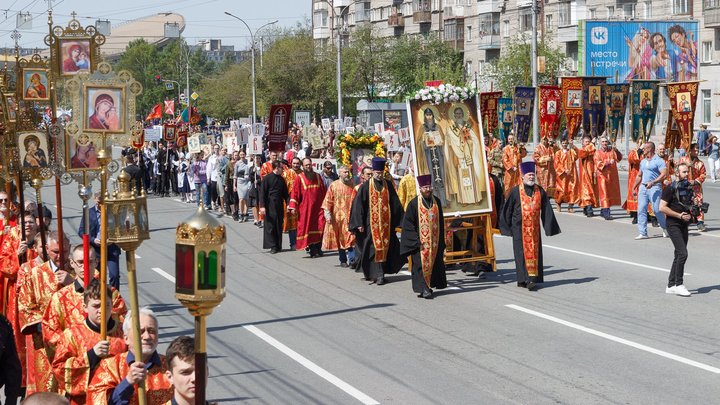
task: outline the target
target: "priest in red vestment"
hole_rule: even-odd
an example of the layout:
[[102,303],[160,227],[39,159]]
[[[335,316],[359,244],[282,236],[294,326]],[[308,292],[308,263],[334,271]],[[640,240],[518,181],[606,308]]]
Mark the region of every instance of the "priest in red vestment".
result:
[[521,176],[519,172],[519,168],[523,158],[528,154],[524,147],[516,145],[514,135],[508,135],[508,144],[503,149],[502,158],[502,162],[504,170],[504,185],[503,183],[505,198],[506,198],[512,188],[521,183]]
[[595,152],[594,158],[596,169],[596,173],[598,196],[598,201],[601,208],[601,215],[606,220],[613,220],[609,208],[621,204],[620,188],[617,164],[622,159],[622,155],[615,147],[610,145],[608,138],[603,136],[600,140],[600,149]]
[[533,153],[533,159],[536,164],[536,174],[537,182],[546,192],[551,197],[555,195],[556,179],[556,171],[554,161],[554,155],[557,149],[555,144],[551,143],[548,137],[544,137],[539,145],[537,145]]
[[326,190],[324,183],[320,175],[313,171],[312,161],[309,157],[302,160],[303,169],[302,173],[298,174],[290,194],[290,201],[288,207],[289,212],[297,212],[298,220],[296,250],[309,248],[309,253],[311,258],[322,256],[321,244],[322,240],[322,235],[325,224],[325,220],[321,206],[325,196]]
[[101,300],[99,280],[93,279],[83,293],[83,308],[84,316],[82,322],[68,326],[61,334],[58,340],[54,358],[52,362],[53,372],[58,382],[58,389],[66,395],[72,405],[81,405],[86,403],[88,387],[92,375],[103,358],[114,356],[127,351],[127,346],[123,336],[122,325],[119,321],[113,319],[110,304],[112,297],[111,289],[106,290],[107,297],[106,306],[107,340],[101,340]]
[[638,221],[637,216],[638,207],[637,196],[633,194],[633,187],[640,168],[640,164],[643,154],[642,146],[640,145],[635,149],[631,150],[628,154],[628,173],[627,192],[626,199],[622,206],[628,213],[632,219],[632,224],[637,224]]
[[138,405],[137,384],[144,380],[146,391],[147,405],[164,405],[172,400],[173,388],[166,374],[167,370],[165,357],[157,352],[158,338],[158,322],[154,313],[149,308],[140,308],[140,329],[142,348],[139,356],[134,353],[133,342],[132,317],[129,313],[123,324],[124,339],[130,350],[102,360],[92,377],[87,396],[87,405],[116,405],[125,404]]
[[500,220],[500,230],[503,235],[512,237],[514,257],[517,276],[517,286],[533,291],[538,283],[543,283],[543,258],[542,249],[541,226],[544,228],[546,236],[554,236],[561,232],[553,212],[551,204],[544,190],[536,182],[534,162],[525,162],[521,164],[522,184],[513,188],[504,204]]
[[32,341],[27,348],[27,366],[28,370],[27,389],[28,395],[37,391],[46,391],[55,392],[57,388],[57,383],[51,371],[51,367],[43,341],[42,334],[42,318],[53,294],[61,288],[72,283],[75,276],[70,267],[58,268],[61,256],[67,257],[69,241],[65,235],[64,252],[60,251],[58,231],[51,231],[47,237],[47,251],[49,260],[35,267],[26,275],[23,284],[19,286],[18,299],[18,306],[20,314],[20,325],[22,333],[32,336]]
[[578,152],[576,147],[570,143],[566,136],[561,141],[561,148],[554,154],[554,159],[556,174],[556,188],[554,197],[555,201],[558,206],[558,211],[561,211],[561,207],[562,203],[568,203],[568,212],[574,212],[574,206],[578,201],[578,176],[576,164],[578,157]]
[[402,225],[402,235],[400,249],[401,257],[412,257],[412,288],[419,298],[432,299],[434,291],[430,288],[442,289],[447,286],[446,270],[444,262],[445,240],[444,218],[440,200],[433,195],[431,175],[420,175],[417,179],[421,195],[410,201],[406,209]]
[[269,160],[264,163],[263,164],[260,170],[260,177],[261,179],[265,177],[265,176],[273,171],[272,166],[272,162],[276,161],[278,157],[277,156],[277,152],[271,151],[269,154]]
[[594,158],[596,149],[589,136],[585,136],[582,140],[583,144],[582,148],[578,150],[579,168],[579,188],[578,192],[579,206],[583,207],[584,214],[588,217],[594,217],[593,207],[597,205],[597,188],[595,180],[595,163]]
[[[284,217],[283,232],[289,233],[288,234],[290,246],[290,250],[296,250],[297,230],[297,213],[295,212],[291,213],[287,212]],[[302,173],[301,164],[301,160],[296,157],[291,160],[291,167],[285,167],[282,176],[285,180],[288,191],[293,190],[294,183],[298,174]]]
[[348,261],[352,264],[355,260],[354,248],[355,240],[355,236],[349,229],[349,225],[351,206],[356,194],[353,178],[348,166],[343,165],[338,168],[339,179],[332,182],[326,193],[322,206],[326,222],[322,242],[322,250],[327,251],[339,250],[340,267],[349,267]]

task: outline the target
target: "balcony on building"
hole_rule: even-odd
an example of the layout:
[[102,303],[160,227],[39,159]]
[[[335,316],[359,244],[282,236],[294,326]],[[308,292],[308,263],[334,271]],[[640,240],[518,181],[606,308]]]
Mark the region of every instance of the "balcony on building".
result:
[[400,13],[393,13],[388,16],[388,27],[393,28],[403,28],[405,20],[403,15]]
[[476,13],[479,14],[493,13],[494,12],[500,13],[504,2],[501,0],[478,0],[476,7]]
[[444,25],[444,39],[445,43],[457,51],[462,52],[464,51],[464,18],[454,17],[453,19],[445,20]]
[[[558,18],[557,41],[563,43],[578,41],[578,21],[576,3],[575,1],[564,1],[559,3],[558,10]],[[627,2],[627,0],[618,0],[618,4],[621,2]]]
[[413,0],[412,4],[413,10],[413,23],[418,24],[426,24],[431,23],[432,14],[431,9],[431,0]]
[[720,0],[703,0],[703,10],[704,28],[720,28]]
[[478,49],[482,49],[486,50],[491,49],[500,49],[501,45],[501,40],[500,35],[491,35],[483,34],[478,39]]
[[480,14],[478,16],[478,49],[500,49],[500,17],[501,13],[499,12],[491,12]]

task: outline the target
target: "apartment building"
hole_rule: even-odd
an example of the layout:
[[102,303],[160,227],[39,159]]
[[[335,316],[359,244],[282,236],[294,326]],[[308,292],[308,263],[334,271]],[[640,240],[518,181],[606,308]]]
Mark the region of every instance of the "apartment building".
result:
[[[339,35],[342,42],[346,43],[355,28],[362,24],[371,24],[376,35],[388,37],[393,36],[438,33],[445,41],[463,54],[469,84],[477,76],[487,78],[480,82],[482,90],[489,88],[492,78],[487,77],[489,63],[500,56],[504,45],[514,36],[521,34],[530,36],[533,16],[533,0],[312,0],[313,34],[318,46],[334,43]],[[710,123],[711,128],[720,128],[720,37],[720,0],[539,0],[537,4],[537,31],[568,56],[560,72],[569,75],[592,73],[582,71],[582,20],[609,20],[626,21],[655,20],[698,20],[700,37],[694,39],[697,43],[699,63],[699,77],[703,82],[698,96],[696,122]]]

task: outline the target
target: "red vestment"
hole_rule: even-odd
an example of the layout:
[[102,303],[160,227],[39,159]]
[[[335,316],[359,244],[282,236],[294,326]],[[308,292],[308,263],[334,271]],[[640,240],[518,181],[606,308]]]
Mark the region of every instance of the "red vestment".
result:
[[533,155],[533,159],[536,164],[536,176],[538,184],[545,190],[548,196],[554,196],[556,184],[556,173],[554,161],[554,154],[556,150],[555,146],[552,143],[547,146],[541,143],[536,146]]
[[524,148],[521,151],[517,145],[508,145],[503,148],[502,163],[505,171],[504,176],[504,194],[506,199],[513,187],[521,183],[521,175],[519,169],[523,156],[524,158],[527,154]]
[[[53,372],[58,382],[60,390],[69,398],[72,405],[81,405],[86,403],[88,387],[92,373],[88,352],[100,341],[100,334],[89,327],[84,319],[82,322],[71,326],[63,332],[59,340],[52,365]],[[110,344],[109,355],[114,356],[127,351],[127,346],[125,342],[121,324],[116,321],[113,328],[107,330],[107,339]]]
[[41,324],[43,316],[53,294],[61,287],[56,281],[54,272],[49,262],[45,262],[35,267],[26,275],[23,284],[19,286],[18,299],[18,305],[20,313],[20,326],[23,333],[32,335],[32,345],[28,344],[27,351],[27,391],[28,395],[35,392],[47,391],[56,392],[56,382],[52,373],[46,350],[43,343],[42,334],[36,329],[38,324]]
[[[692,185],[694,193],[694,202],[699,205],[703,203],[703,190],[702,186],[707,176],[705,164],[699,159],[692,161],[689,156],[685,155],[679,159],[678,163],[686,163],[689,167],[689,174],[688,179]],[[704,214],[701,210],[697,218],[699,221],[704,221]],[[699,184],[694,183],[697,180]]]
[[615,149],[611,148],[607,150],[596,150],[594,158],[596,169],[596,173],[598,196],[598,202],[601,208],[609,208],[616,205],[621,205],[620,187],[617,167],[617,163],[622,159],[621,153]]
[[353,183],[346,184],[341,180],[335,180],[328,189],[322,204],[322,209],[329,211],[332,220],[325,223],[325,230],[322,240],[322,249],[329,251],[341,249],[348,249],[354,247],[355,241],[355,234],[349,231],[349,225],[351,206],[356,194]]
[[554,153],[554,164],[556,172],[556,187],[554,197],[556,203],[560,204],[564,202],[573,205],[578,203],[578,177],[576,164],[578,157],[578,151],[574,146],[570,146],[567,150],[561,149]]
[[[297,229],[297,222],[298,214],[295,212],[286,212],[284,217],[283,232],[287,232]],[[294,182],[296,180],[297,174],[293,169],[287,169],[283,171],[282,176],[286,183],[287,188],[290,192],[293,188]]]
[[633,186],[639,172],[641,158],[640,160],[637,148],[636,150],[631,150],[628,156],[628,183],[626,201],[624,202],[622,207],[629,213],[633,212],[637,212],[637,196],[633,196]]
[[272,162],[268,161],[267,161],[261,166],[260,175],[261,180],[268,174],[272,172]]
[[310,245],[322,242],[322,234],[324,229],[325,221],[322,208],[321,207],[326,191],[324,183],[320,175],[316,173],[312,172],[312,178],[308,178],[306,174],[302,171],[297,177],[293,185],[290,196],[290,201],[288,207],[297,211],[298,218],[296,250],[301,250]]
[[[129,352],[124,352],[109,358],[103,359],[100,363],[91,380],[87,395],[87,404],[92,405],[103,405],[108,404],[108,398],[112,393],[116,386],[127,376],[129,369],[128,358]],[[153,364],[148,371],[147,377],[145,381],[147,405],[163,405],[172,400],[174,390],[164,373],[167,371],[165,363],[165,357],[160,355],[159,365]],[[135,385],[135,391],[129,403],[129,405],[138,405],[137,392],[137,388]]]
[[594,163],[595,147],[593,144],[589,144],[578,150],[578,157],[580,161],[580,179],[578,201],[579,206],[583,207],[590,206],[596,206],[597,202],[596,198],[597,192],[597,187],[595,181],[595,161]]
[[[63,334],[63,331],[74,325],[83,323],[86,317],[86,313],[83,308],[84,299],[83,294],[83,288],[79,280],[72,284],[64,287],[52,295],[50,302],[45,310],[42,322],[42,327],[43,341],[45,346],[49,361],[53,362],[56,347]],[[127,306],[117,290],[111,287],[112,293],[112,310],[113,318],[117,323],[122,323],[127,312]]]

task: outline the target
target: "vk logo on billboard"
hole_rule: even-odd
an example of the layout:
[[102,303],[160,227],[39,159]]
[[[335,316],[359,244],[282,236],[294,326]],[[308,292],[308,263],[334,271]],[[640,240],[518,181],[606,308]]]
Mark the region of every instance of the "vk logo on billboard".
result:
[[593,27],[591,31],[591,40],[592,44],[599,45],[604,45],[608,43],[608,31],[607,27]]

